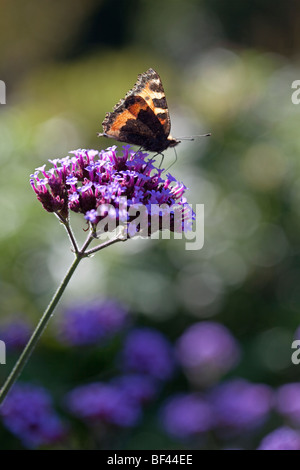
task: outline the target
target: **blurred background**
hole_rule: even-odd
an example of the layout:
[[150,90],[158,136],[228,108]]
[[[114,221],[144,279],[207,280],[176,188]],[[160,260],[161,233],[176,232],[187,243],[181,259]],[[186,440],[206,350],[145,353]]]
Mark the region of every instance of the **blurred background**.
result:
[[[22,1],[1,2],[0,37],[0,79],[6,83],[6,104],[0,106],[1,207],[0,338],[7,343],[7,365],[0,365],[0,384],[4,380],[73,258],[68,239],[55,217],[44,211],[29,185],[29,175],[50,158],[61,158],[74,148],[107,148],[111,143],[97,137],[104,116],[134,84],[138,74],[152,67],[160,74],[167,96],[174,137],[212,132],[212,137],[179,144],[177,148],[178,160],[170,172],[188,187],[188,203],[205,205],[205,244],[200,251],[185,251],[185,240],[139,240],[113,246],[80,265],[47,331],[3,409],[0,430],[0,449],[45,448],[86,449],[208,449],[300,448],[300,366],[291,363],[291,346],[300,322],[300,160],[299,119],[300,107],[292,103],[292,81],[300,79],[299,46],[300,3],[294,0],[240,2],[236,0],[104,0]],[[84,239],[84,218],[73,214],[72,223],[79,239]],[[172,148],[165,153],[165,167],[175,161]],[[25,417],[23,402],[30,411]]]

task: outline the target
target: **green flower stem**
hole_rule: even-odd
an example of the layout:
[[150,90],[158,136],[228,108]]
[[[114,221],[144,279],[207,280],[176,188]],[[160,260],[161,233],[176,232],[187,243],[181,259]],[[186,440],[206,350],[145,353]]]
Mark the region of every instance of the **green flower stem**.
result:
[[69,269],[41,318],[37,326],[28,342],[14,367],[0,391],[0,406],[11,389],[11,388],[18,378],[32,353],[37,343],[48,323],[56,307],[72,276],[81,260],[87,257],[91,254],[119,241],[123,241],[122,239],[116,238],[102,244],[94,249],[87,251],[88,246],[94,239],[93,235],[89,235],[82,247],[81,250],[75,253],[75,258]]
[[89,256],[115,243],[122,241],[126,241],[126,239],[121,239],[117,237],[113,239],[103,243],[104,244],[99,245],[96,247],[85,252],[85,256]]
[[74,260],[65,276],[41,318],[37,326],[28,342],[14,367],[0,391],[0,406],[11,389],[11,388],[18,378],[32,353],[37,343],[48,323],[56,307],[72,276],[81,260],[102,249],[119,241],[125,241],[124,239],[116,238],[102,244],[91,250],[87,250],[88,247],[94,239],[93,235],[89,235],[87,238],[80,251],[76,251]]
[[74,235],[70,224],[68,220],[67,220],[62,216],[58,213],[56,213],[56,215],[64,226],[67,232],[71,243],[76,254],[79,252],[79,249]]
[[25,365],[33,351],[40,337],[47,325],[52,315],[55,308],[68,284],[73,274],[82,258],[82,256],[77,255],[75,258],[66,275],[53,297],[41,318],[37,326],[23,351],[13,369],[4,384],[0,391],[0,405],[2,404],[6,396],[17,379],[22,371]]

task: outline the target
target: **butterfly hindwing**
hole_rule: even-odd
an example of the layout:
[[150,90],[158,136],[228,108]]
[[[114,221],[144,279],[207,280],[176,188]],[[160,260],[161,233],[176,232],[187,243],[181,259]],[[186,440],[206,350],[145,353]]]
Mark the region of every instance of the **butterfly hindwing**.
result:
[[[102,124],[105,133],[111,137],[113,137],[117,140],[119,140],[118,138],[122,129],[130,122],[138,120],[138,115],[141,109],[146,109],[147,105],[146,102],[143,103],[144,100],[137,98],[135,103],[130,103],[128,99],[125,98],[115,106],[113,113],[107,113],[105,119]],[[149,131],[147,127],[141,123],[140,128],[140,132],[143,134],[147,134]]]

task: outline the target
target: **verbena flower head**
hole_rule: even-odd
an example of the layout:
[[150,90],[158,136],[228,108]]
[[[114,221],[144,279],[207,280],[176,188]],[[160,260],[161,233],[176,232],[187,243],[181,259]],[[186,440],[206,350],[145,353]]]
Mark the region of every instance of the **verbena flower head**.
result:
[[129,333],[125,341],[122,353],[122,360],[123,366],[126,371],[134,372],[148,375],[156,379],[164,381],[169,379],[173,373],[174,367],[173,348],[165,336],[157,330],[150,328],[136,328]]
[[212,428],[214,422],[212,409],[208,402],[206,402],[199,394],[179,394],[170,398],[163,407],[161,414],[161,418],[164,429],[170,435],[179,438],[189,438],[208,431]]
[[242,379],[235,379],[221,384],[214,389],[210,396],[212,406],[213,406],[216,419],[216,424],[220,431],[224,431],[229,435],[243,431],[249,431],[258,427],[264,423],[269,414],[273,404],[273,392],[271,388],[263,384],[254,384]]
[[121,427],[130,427],[136,425],[141,416],[141,407],[137,401],[127,394],[123,393],[122,388],[112,384],[97,382],[75,388],[68,394],[66,399],[68,407],[72,413],[78,417],[90,422],[100,422],[115,425]]
[[6,346],[8,350],[18,350],[24,347],[29,339],[31,332],[31,328],[28,322],[20,318],[16,318],[12,320],[4,323],[0,325],[0,339],[5,342]]
[[[138,232],[142,235],[149,235],[160,229],[164,228],[158,206],[163,206],[163,211],[170,209],[170,231],[190,230],[194,214],[186,202],[184,195],[186,187],[169,174],[163,179],[163,170],[155,168],[153,164],[154,160],[146,160],[147,154],[140,151],[135,152],[125,145],[121,156],[117,156],[116,147],[111,147],[101,151],[80,149],[70,152],[71,156],[67,156],[61,159],[49,160],[53,167],[46,171],[46,165],[36,169],[35,173],[31,177],[31,185],[39,200],[47,211],[56,213],[64,219],[68,218],[69,211],[81,213],[90,224],[95,232],[100,221],[112,219],[118,225],[127,225],[127,234],[132,237]],[[147,208],[146,234],[137,221],[135,225],[136,213],[139,208]],[[153,218],[151,224],[151,216],[157,219],[158,226],[154,228]],[[135,210],[131,211],[134,206]]]
[[11,432],[21,440],[24,446],[29,448],[43,446],[55,443],[62,439],[65,435],[66,431],[60,419],[53,409],[50,394],[43,388],[25,384],[20,385],[15,385],[0,410],[0,414],[4,426]]
[[235,339],[227,328],[220,324],[206,321],[194,324],[184,332],[177,342],[176,346],[177,356],[187,375],[193,382],[204,385],[210,384],[214,382],[236,365],[240,356],[240,349]]
[[300,431],[284,426],[286,427],[281,427],[275,430],[263,438],[257,450],[300,450]]
[[276,396],[276,408],[278,412],[286,418],[288,418],[290,422],[298,426],[300,425],[300,383],[290,383],[282,386],[278,389]]
[[110,338],[126,327],[128,320],[128,312],[126,308],[115,300],[96,300],[94,301],[75,305],[70,307],[64,312],[59,327],[59,339],[71,345],[83,345],[99,343]]

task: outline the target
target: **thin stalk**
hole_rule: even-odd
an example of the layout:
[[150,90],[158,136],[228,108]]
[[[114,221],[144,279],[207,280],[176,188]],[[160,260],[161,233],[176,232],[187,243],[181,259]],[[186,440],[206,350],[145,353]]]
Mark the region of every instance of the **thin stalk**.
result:
[[61,215],[57,213],[57,216],[64,226],[67,232],[71,243],[74,249],[74,252],[77,254],[79,251],[78,245],[68,220],[64,219]]
[[85,251],[93,239],[93,235],[89,235],[82,247],[82,249],[75,254],[75,258],[61,283],[41,318],[38,324],[24,349],[0,391],[0,405],[1,405],[11,388],[18,378],[32,353],[38,341],[46,327],[55,309],[73,274],[81,260],[86,257]]
[[103,243],[104,244],[99,245],[96,247],[87,251],[85,251],[85,256],[88,256],[97,252],[111,245],[121,241],[126,241],[125,239],[115,238],[113,239],[108,241]]
[[82,258],[82,257],[77,255],[74,260],[60,285],[57,290],[41,318],[37,326],[23,351],[10,374],[6,380],[3,386],[0,391],[0,405],[2,404],[6,396],[15,382],[19,376],[33,351],[35,346],[48,323],[53,313],[55,308],[68,284],[74,272]]

